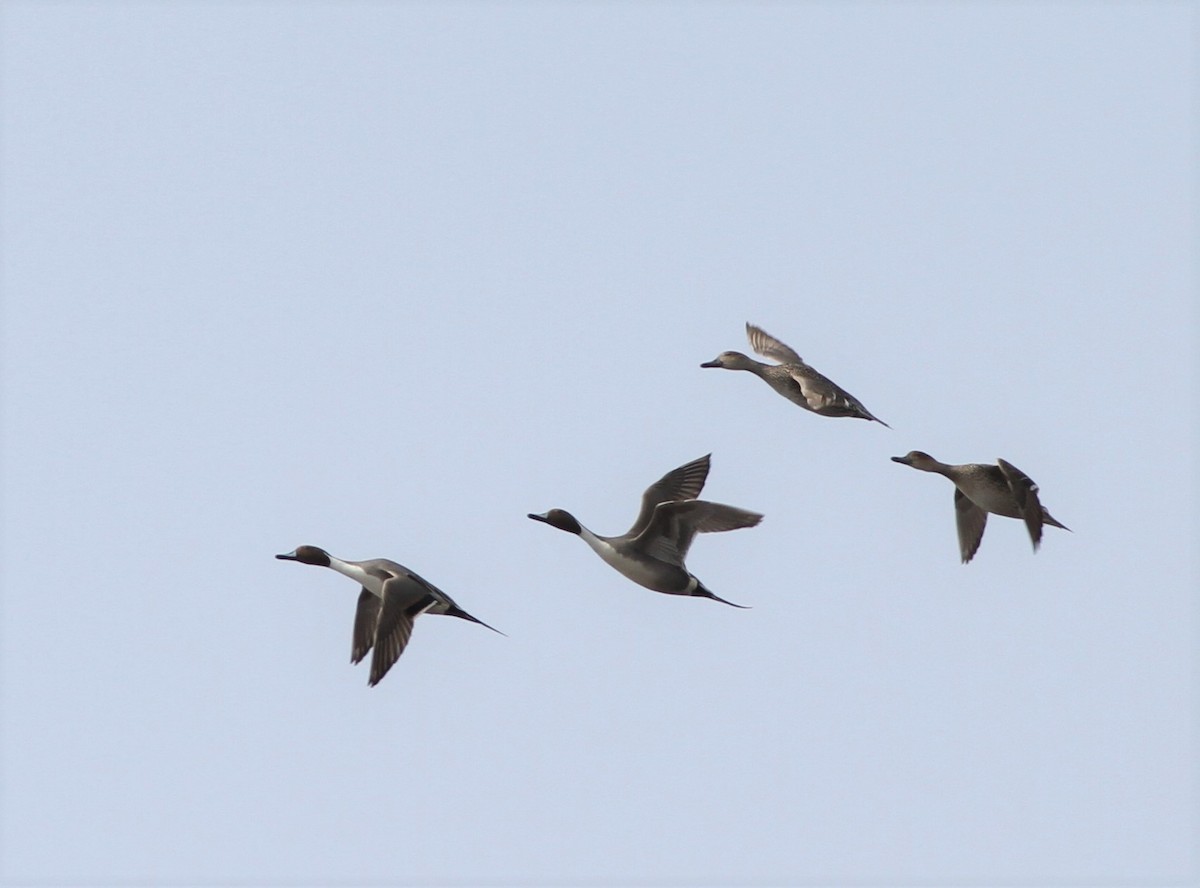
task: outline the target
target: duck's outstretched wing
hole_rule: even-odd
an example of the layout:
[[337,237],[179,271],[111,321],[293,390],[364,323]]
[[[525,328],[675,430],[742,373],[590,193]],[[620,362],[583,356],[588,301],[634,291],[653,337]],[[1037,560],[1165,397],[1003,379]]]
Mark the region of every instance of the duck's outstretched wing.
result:
[[358,600],[352,635],[352,651],[351,664],[358,664],[372,648],[381,605],[380,599],[363,587]]
[[1035,553],[1040,545],[1044,520],[1044,511],[1038,496],[1038,486],[1029,476],[1005,460],[998,458],[997,463],[1016,501],[1018,509],[1026,525]]
[[651,522],[633,542],[647,554],[666,563],[682,566],[693,539],[697,533],[720,532],[755,526],[762,520],[763,515],[733,506],[703,501],[691,500],[660,503],[655,509]]
[[634,537],[640,535],[653,518],[655,508],[659,503],[682,500],[694,500],[703,489],[710,467],[711,454],[707,454],[667,473],[644,491],[640,510],[636,520],[625,536]]
[[783,364],[803,363],[803,359],[790,347],[773,337],[757,326],[747,323],[746,328],[747,337],[753,350],[760,355]]
[[954,500],[956,515],[956,525],[962,563],[968,563],[976,553],[980,545],[987,521],[987,512],[978,506],[955,487]]
[[437,603],[437,597],[427,590],[424,584],[405,573],[388,580],[383,586],[382,602],[376,629],[369,685],[373,686],[381,680],[403,652],[411,637],[415,618]]

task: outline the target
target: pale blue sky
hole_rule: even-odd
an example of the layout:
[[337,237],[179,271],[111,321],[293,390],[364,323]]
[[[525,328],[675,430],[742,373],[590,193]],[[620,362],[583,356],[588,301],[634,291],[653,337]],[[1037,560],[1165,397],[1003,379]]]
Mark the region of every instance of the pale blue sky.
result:
[[[804,885],[1180,884],[1196,879],[1195,6],[1187,4],[7,3],[0,13],[2,111],[3,557],[0,874],[5,884]],[[761,527],[698,539],[688,563],[712,590],[753,610],[658,595],[623,580],[577,541],[524,517],[559,505],[602,534],[625,530],[644,487],[670,468],[712,451],[706,497],[766,513]],[[376,689],[348,661],[356,588],[341,576],[271,558],[306,542],[347,558],[391,557],[416,569],[509,638],[457,620],[422,617],[406,654]],[[1044,502],[1074,533],[1050,529],[1036,557],[1019,522],[993,518],[974,563],[958,563],[950,483],[887,460],[916,447],[952,463],[1007,458],[1040,482]],[[744,350],[747,319],[778,336],[893,426],[819,418],[781,400],[751,376],[698,368],[725,348]]]

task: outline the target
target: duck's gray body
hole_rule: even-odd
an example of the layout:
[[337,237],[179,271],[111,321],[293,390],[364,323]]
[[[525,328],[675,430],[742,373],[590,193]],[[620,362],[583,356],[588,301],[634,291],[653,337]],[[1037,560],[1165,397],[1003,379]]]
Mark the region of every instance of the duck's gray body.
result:
[[737,607],[742,607],[715,595],[687,570],[684,560],[696,533],[725,531],[758,525],[763,515],[728,505],[696,500],[705,482],[710,466],[710,455],[706,455],[666,474],[644,492],[639,515],[630,530],[619,536],[607,537],[596,534],[580,524],[569,512],[559,509],[527,516],[579,536],[608,564],[624,576],[643,587],[666,594],[705,597]]
[[1030,477],[1007,461],[999,459],[996,464],[944,464],[922,451],[912,451],[904,456],[891,457],[892,461],[924,471],[938,473],[950,479],[955,485],[954,497],[958,540],[962,562],[967,564],[979,549],[989,513],[1024,520],[1035,552],[1040,546],[1043,524],[1070,530],[1051,516],[1041,503],[1038,495],[1039,489]]
[[702,363],[700,367],[750,371],[760,377],[776,392],[805,409],[823,416],[861,418],[890,426],[870,413],[859,400],[810,366],[791,348],[754,325],[746,323],[747,335],[753,350],[763,356],[781,362],[775,365],[762,363],[736,351],[724,351],[714,360]]
[[379,682],[400,656],[409,641],[416,617],[424,613],[448,615],[474,622],[499,632],[459,607],[450,596],[404,566],[388,559],[372,559],[361,561],[342,560],[315,546],[302,546],[290,553],[275,555],[278,559],[331,568],[361,585],[353,629],[351,663],[357,664],[374,648],[368,685],[373,686]]

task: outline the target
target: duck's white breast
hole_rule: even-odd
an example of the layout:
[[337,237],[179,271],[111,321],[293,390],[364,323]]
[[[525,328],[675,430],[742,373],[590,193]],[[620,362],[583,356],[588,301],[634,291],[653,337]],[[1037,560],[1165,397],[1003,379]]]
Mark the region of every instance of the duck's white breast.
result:
[[624,576],[638,584],[657,591],[663,580],[661,567],[655,562],[649,559],[629,556],[615,547],[607,540],[600,538],[583,528],[580,535],[597,554],[608,564]]
[[343,561],[331,556],[330,561],[330,568],[354,580],[373,594],[381,598],[384,579],[369,573],[359,565]]

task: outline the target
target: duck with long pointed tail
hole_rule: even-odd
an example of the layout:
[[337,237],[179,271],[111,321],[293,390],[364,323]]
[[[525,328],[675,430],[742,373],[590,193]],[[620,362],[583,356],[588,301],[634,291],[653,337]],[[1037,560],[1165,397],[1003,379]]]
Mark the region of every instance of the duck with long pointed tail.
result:
[[500,634],[504,634],[463,610],[445,593],[406,567],[388,559],[373,559],[362,561],[344,561],[315,546],[303,545],[290,553],[275,555],[277,559],[330,568],[357,582],[361,586],[353,628],[351,664],[357,664],[374,648],[368,685],[374,686],[385,676],[408,644],[416,617],[424,613],[447,615],[477,623]]
[[912,451],[904,456],[891,457],[892,461],[923,471],[937,473],[949,478],[955,485],[954,499],[958,540],[962,562],[969,563],[980,546],[989,513],[1024,520],[1035,552],[1041,543],[1043,524],[1070,530],[1054,518],[1040,503],[1037,486],[1030,477],[1007,461],[999,459],[996,464],[944,464],[923,451]]
[[888,424],[871,414],[860,401],[806,363],[795,351],[760,328],[747,323],[746,330],[749,341],[754,351],[763,356],[781,363],[765,364],[736,351],[724,351],[713,360],[701,364],[701,368],[718,368],[749,371],[760,377],[778,393],[807,410],[824,416],[859,418],[877,422],[889,428]]
[[755,526],[762,520],[761,514],[727,505],[697,500],[709,472],[711,455],[706,455],[668,473],[644,491],[640,512],[632,527],[623,535],[610,537],[600,536],[585,528],[569,512],[555,508],[543,514],[528,514],[530,518],[579,536],[608,564],[628,579],[651,590],[667,594],[704,597],[739,608],[745,607],[718,597],[685,567],[684,560],[696,533],[719,532]]

